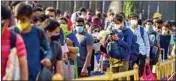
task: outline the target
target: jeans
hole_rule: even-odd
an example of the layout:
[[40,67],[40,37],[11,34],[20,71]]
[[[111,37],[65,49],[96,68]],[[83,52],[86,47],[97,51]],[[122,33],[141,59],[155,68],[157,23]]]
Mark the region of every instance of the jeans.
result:
[[140,78],[143,74],[145,64],[146,56],[147,55],[144,55],[140,54],[137,60],[137,62],[139,69],[139,76]]

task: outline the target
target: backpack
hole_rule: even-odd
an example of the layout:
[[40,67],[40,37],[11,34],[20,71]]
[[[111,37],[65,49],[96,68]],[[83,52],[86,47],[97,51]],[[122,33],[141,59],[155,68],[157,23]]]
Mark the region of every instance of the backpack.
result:
[[[45,35],[44,34],[45,32],[41,29],[36,27],[37,29],[38,36],[40,41],[40,53],[42,54],[41,58],[42,60],[45,56],[45,52],[44,54],[45,51],[43,47],[42,46]],[[15,27],[11,27],[10,30],[17,33],[21,33],[20,32],[18,28],[14,26]],[[12,43],[12,45],[13,45],[13,44]]]
[[16,33],[12,31],[10,31],[10,50],[11,48],[10,53],[8,56],[8,58],[5,71],[5,75],[4,75],[2,80],[20,80],[20,76],[21,78],[20,73],[20,67],[19,60],[17,54],[17,49],[15,48],[16,46]]
[[124,57],[129,55],[129,54],[126,49],[125,50],[122,46],[118,45],[119,44],[114,41],[110,42],[109,42],[107,46],[107,50],[106,48],[107,52],[107,54],[112,58],[119,59],[123,59]]
[[140,33],[142,38],[144,42],[145,45],[144,36],[144,27],[140,26]]
[[[44,41],[44,35],[45,37],[44,33],[45,33],[42,29],[35,27],[39,30],[37,30],[39,39],[41,44],[42,44],[43,39]],[[20,33],[19,29],[18,28],[14,26],[15,27],[10,28],[11,31],[18,33]]]
[[13,49],[11,48],[16,47],[16,33],[12,31],[10,31],[10,48]]

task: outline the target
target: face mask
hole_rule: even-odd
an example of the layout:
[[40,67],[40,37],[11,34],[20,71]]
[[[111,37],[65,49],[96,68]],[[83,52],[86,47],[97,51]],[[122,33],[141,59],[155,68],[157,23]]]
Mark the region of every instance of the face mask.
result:
[[162,35],[168,35],[168,31],[164,30],[162,31]]
[[131,26],[137,25],[137,22],[139,21],[135,20],[131,20],[130,23]]
[[153,31],[153,29],[152,25],[146,25],[146,31],[149,32]]
[[93,35],[91,36],[93,36],[98,38],[99,36],[99,32],[95,32],[91,34]]
[[59,38],[60,40],[60,33],[56,33],[58,34],[52,34],[50,37],[52,41],[55,41],[53,40],[58,41]]
[[84,30],[84,26],[76,26],[76,30],[78,33],[82,33]]
[[30,24],[29,22],[24,22],[26,23],[19,23],[21,24],[17,23],[17,27],[18,27],[20,31],[22,31],[27,28]]
[[115,30],[119,30],[119,29],[121,25],[117,24],[115,24],[114,28]]
[[61,24],[61,26],[60,26],[65,34],[66,31],[67,33],[68,31],[68,25],[66,24]]

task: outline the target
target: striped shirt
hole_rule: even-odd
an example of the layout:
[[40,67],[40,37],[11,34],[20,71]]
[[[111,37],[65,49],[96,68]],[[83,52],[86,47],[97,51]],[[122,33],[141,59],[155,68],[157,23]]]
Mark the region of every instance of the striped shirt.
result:
[[[10,30],[6,27],[4,30],[4,32],[2,36],[2,40],[1,45],[2,46],[1,49],[1,71],[2,75],[1,73],[1,80],[5,74],[5,70],[7,61],[8,59],[8,55],[9,55],[11,50],[10,43]],[[18,33],[16,36],[16,45],[17,53],[18,57],[26,56],[26,51],[24,42],[22,38]]]

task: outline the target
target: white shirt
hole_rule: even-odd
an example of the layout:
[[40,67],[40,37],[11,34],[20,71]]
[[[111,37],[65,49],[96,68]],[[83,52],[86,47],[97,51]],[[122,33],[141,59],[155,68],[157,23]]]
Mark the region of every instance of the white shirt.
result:
[[140,30],[140,26],[137,26],[139,27],[135,30],[131,28],[131,29],[133,32],[137,37],[137,42],[139,45],[139,53],[143,55],[149,56],[150,52],[150,48],[149,39],[146,31],[144,29],[144,39],[142,38]]

